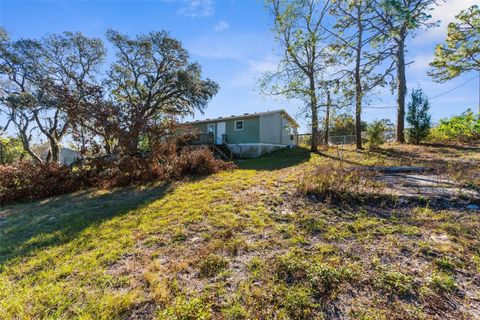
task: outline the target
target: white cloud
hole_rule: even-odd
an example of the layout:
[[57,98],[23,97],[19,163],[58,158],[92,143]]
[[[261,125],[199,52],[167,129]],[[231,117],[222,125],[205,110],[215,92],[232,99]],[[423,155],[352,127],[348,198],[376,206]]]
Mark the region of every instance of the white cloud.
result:
[[248,67],[244,70],[236,74],[232,78],[232,85],[236,86],[255,87],[257,83],[266,72],[271,72],[277,70],[278,62],[278,58],[272,55],[269,55],[261,59],[256,59],[246,60]]
[[177,11],[178,14],[190,17],[203,17],[212,16],[214,13],[213,3],[212,0],[192,0],[185,6],[181,8]]
[[446,0],[445,2],[439,1],[439,6],[435,7],[431,14],[432,16],[432,21],[436,21],[440,20],[440,24],[439,28],[431,28],[426,31],[421,38],[427,37],[433,39],[442,39],[446,37],[448,23],[455,21],[455,16],[463,10],[466,9],[475,4],[478,4],[478,0]]
[[430,68],[429,63],[433,61],[434,59],[434,54],[432,53],[425,54],[421,53],[413,57],[413,63],[409,66],[411,70],[416,71],[425,71],[429,69]]
[[260,56],[263,56],[270,51],[274,44],[272,39],[271,41],[265,38],[265,34],[251,33],[236,33],[235,35],[224,33],[212,33],[210,34],[199,37],[187,44],[187,46],[190,52],[195,55],[206,58],[212,58],[242,60],[242,61],[253,60]]
[[226,21],[222,20],[218,22],[214,27],[215,31],[220,31],[225,30],[230,28],[230,26]]

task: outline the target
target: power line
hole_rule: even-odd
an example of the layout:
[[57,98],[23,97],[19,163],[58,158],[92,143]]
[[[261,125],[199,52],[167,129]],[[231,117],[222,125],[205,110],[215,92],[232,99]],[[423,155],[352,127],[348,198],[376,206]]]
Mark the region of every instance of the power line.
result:
[[447,91],[430,98],[428,99],[431,100],[444,95],[449,93],[467,84],[473,80],[479,77],[478,75],[477,75],[463,83],[462,84]]
[[[455,87],[440,94],[434,96],[428,99],[431,100],[440,97],[453,91],[462,87],[472,81],[478,78],[479,77],[478,75]],[[388,107],[364,107],[362,108],[369,109],[388,109],[397,108],[394,106],[390,106]]]

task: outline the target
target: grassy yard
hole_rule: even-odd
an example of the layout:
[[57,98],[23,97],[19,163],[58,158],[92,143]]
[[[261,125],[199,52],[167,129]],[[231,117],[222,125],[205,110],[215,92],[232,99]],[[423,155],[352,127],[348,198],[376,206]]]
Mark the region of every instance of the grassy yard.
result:
[[398,206],[377,202],[330,201],[305,194],[301,186],[316,168],[350,167],[397,165],[427,165],[470,188],[478,187],[480,176],[480,149],[460,148],[432,146],[386,146],[379,151],[358,153],[350,149],[337,149],[311,154],[303,149],[288,149],[257,159],[239,160],[237,170],[170,184],[105,191],[87,191],[31,203],[0,208],[0,319],[480,319],[480,210],[433,208],[425,200]]

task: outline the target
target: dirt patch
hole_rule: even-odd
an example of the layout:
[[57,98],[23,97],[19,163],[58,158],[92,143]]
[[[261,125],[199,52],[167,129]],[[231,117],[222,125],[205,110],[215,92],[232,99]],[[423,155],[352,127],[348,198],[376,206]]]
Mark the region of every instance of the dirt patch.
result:
[[478,207],[471,204],[478,202],[480,198],[480,192],[471,188],[467,188],[455,181],[445,176],[429,170],[410,170],[403,167],[391,167],[393,170],[383,170],[375,176],[375,180],[385,185],[383,193],[393,195],[402,198],[422,198],[432,202],[449,204],[458,207],[459,205],[469,209],[474,209]]

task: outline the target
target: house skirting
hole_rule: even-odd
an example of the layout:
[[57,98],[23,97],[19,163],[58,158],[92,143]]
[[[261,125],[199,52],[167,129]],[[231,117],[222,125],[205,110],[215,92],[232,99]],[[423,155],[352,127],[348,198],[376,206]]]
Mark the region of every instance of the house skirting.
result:
[[242,143],[240,144],[228,144],[228,146],[235,156],[242,158],[243,157],[257,157],[263,154],[271,152],[278,149],[289,147],[294,147],[289,145],[272,144],[262,143]]

